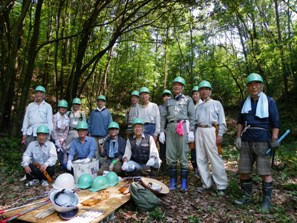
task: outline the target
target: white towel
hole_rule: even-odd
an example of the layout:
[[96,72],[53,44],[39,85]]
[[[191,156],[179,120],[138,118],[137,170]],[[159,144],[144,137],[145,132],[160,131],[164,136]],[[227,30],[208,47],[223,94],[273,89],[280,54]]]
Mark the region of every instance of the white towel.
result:
[[[261,92],[258,101],[256,111],[256,116],[260,118],[265,118],[269,117],[268,102],[268,101],[267,97],[265,93]],[[242,108],[241,113],[244,114],[248,113],[252,108],[251,107],[251,96],[249,95],[245,101]]]

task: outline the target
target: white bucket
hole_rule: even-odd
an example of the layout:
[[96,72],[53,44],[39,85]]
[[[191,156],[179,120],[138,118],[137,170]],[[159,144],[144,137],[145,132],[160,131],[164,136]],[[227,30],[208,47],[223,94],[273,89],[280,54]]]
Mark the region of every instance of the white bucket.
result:
[[72,162],[73,166],[74,175],[75,183],[76,185],[78,183],[78,179],[82,174],[87,173],[91,174],[93,178],[97,177],[97,173],[99,169],[99,160],[97,160],[95,159],[88,163],[83,163],[79,160],[74,161]]

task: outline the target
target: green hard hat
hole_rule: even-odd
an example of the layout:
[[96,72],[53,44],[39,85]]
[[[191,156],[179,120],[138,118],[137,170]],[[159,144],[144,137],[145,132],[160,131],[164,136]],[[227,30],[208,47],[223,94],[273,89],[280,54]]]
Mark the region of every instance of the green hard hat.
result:
[[76,104],[81,105],[81,101],[80,98],[75,98],[72,100],[72,104]]
[[82,174],[78,179],[78,186],[80,189],[84,189],[92,187],[91,186],[93,181],[93,177],[90,175],[92,174],[86,173]]
[[107,173],[106,176],[105,176],[108,182],[109,186],[113,186],[117,185],[119,181],[118,177],[116,173],[111,171],[112,172]]
[[247,86],[250,82],[261,82],[263,84],[264,82],[262,78],[259,74],[255,73],[250,73],[252,74],[249,74],[246,80],[246,82]]
[[49,134],[49,130],[48,126],[44,125],[40,125],[37,129],[36,133],[38,134],[39,133]]
[[119,129],[120,128],[118,123],[113,121],[114,122],[109,123],[108,128],[109,129]]
[[109,185],[107,180],[106,177],[102,176],[97,176],[93,181],[91,185],[90,191],[92,192],[96,192],[100,190],[106,189]]
[[83,121],[79,121],[77,125],[76,129],[88,129],[88,125],[87,122]]
[[140,95],[139,96],[139,91],[135,90],[133,92],[132,90],[131,96],[134,96],[139,97]]
[[168,95],[172,96],[172,94],[170,90],[166,89],[162,92],[162,96],[166,95],[164,94],[170,94]]
[[212,91],[212,87],[210,83],[211,82],[209,82],[205,80],[201,81],[198,87],[198,89],[200,89],[204,87],[205,88],[210,88]]
[[58,103],[58,108],[63,107],[64,108],[68,108],[68,102],[65,100],[60,100]]
[[150,92],[148,88],[146,87],[141,87],[139,93],[139,94],[143,93],[147,93],[150,94]]
[[173,83],[182,83],[180,84],[185,85],[185,81],[184,78],[183,78],[179,76],[177,77],[173,80]]
[[133,127],[135,125],[138,124],[144,125],[144,124],[143,120],[139,118],[135,118],[132,124]]
[[46,93],[46,91],[44,87],[42,86],[37,86],[34,91],[35,92],[41,92]]
[[99,97],[98,95],[97,101],[100,100],[106,101],[106,97],[104,95],[100,95]]
[[194,86],[192,90],[192,93],[198,91],[199,89],[199,87],[198,86]]

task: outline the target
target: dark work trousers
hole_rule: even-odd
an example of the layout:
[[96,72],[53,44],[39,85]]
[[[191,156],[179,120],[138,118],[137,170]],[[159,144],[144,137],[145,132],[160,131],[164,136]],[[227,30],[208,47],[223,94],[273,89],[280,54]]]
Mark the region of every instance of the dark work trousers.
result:
[[192,149],[191,150],[191,163],[192,165],[194,170],[198,168],[196,160],[196,148]]
[[144,127],[144,134],[147,134],[153,136],[155,132],[155,127],[156,125],[152,123],[148,123],[150,124],[145,124]]
[[163,145],[160,141],[159,143],[160,149],[160,158],[162,161],[160,169],[162,172],[166,172],[166,141]]
[[[32,172],[30,173],[32,174],[27,174],[26,172],[26,176],[27,180],[32,181],[30,180],[36,179],[40,180],[44,179],[42,180],[47,180],[43,173],[34,165],[31,163],[30,162],[29,167],[30,167]],[[50,177],[52,177],[54,175],[55,171],[54,166],[48,166],[46,169],[46,170]]]
[[69,172],[67,169],[68,154],[66,152],[59,150],[61,151],[57,151],[58,159],[63,170],[67,172]]

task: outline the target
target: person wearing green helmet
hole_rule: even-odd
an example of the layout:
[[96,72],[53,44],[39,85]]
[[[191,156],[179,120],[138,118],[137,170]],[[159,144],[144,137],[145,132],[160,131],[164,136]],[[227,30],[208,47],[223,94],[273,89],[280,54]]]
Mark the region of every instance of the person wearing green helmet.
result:
[[69,132],[67,137],[65,141],[65,146],[68,151],[70,147],[70,145],[73,139],[78,137],[78,135],[76,129],[77,125],[79,121],[86,121],[86,117],[85,112],[81,111],[81,102],[80,98],[74,98],[72,101],[72,107],[71,111],[67,111],[66,114],[69,118],[70,119],[69,128]]
[[141,103],[138,110],[139,110],[139,114],[138,118],[142,119],[143,120],[145,124],[144,133],[153,136],[153,137],[156,143],[157,139],[160,132],[160,113],[157,104],[150,102],[150,92],[148,88],[143,86],[140,90],[140,95]]
[[[166,170],[166,142],[162,143],[161,142],[159,143],[160,149],[160,157],[162,161],[162,163],[160,169],[164,174]],[[161,114],[165,108],[164,107],[165,102],[169,99],[172,98],[172,94],[170,90],[166,89],[162,92],[162,100],[163,102],[160,106],[159,104],[159,108],[160,114]],[[165,128],[166,130],[166,127]]]
[[138,174],[139,170],[140,171],[147,174],[147,171],[150,171],[152,177],[156,174],[156,172],[160,167],[162,161],[160,160],[158,150],[155,143],[153,137],[149,135],[144,133],[144,122],[140,118],[136,118],[133,122],[133,131],[134,135],[128,139],[126,145],[125,149],[125,153],[122,159],[123,161],[122,170],[126,172],[134,172]]
[[45,95],[46,91],[44,87],[42,86],[37,86],[34,91],[35,98],[34,102],[32,102],[27,106],[25,115],[23,121],[22,130],[21,130],[23,134],[22,139],[22,143],[28,146],[29,143],[35,140],[36,140],[36,129],[37,129],[39,125],[44,124],[48,126],[50,130],[50,133],[53,129],[53,121],[52,119],[53,115],[53,111],[51,105],[46,102],[45,101]]
[[133,92],[132,90],[130,101],[131,99],[131,105],[128,109],[126,115],[126,123],[127,127],[126,132],[128,138],[133,135],[132,124],[133,120],[139,116],[139,110],[138,112],[139,106],[139,97],[140,99],[139,91],[135,90]]
[[124,155],[126,143],[126,140],[120,136],[119,135],[119,130],[120,128],[118,123],[113,121],[108,125],[109,132],[108,136],[105,141],[102,148],[101,147],[99,155],[105,159],[101,159],[100,168],[98,172],[98,175],[102,175],[104,171],[113,171],[118,174],[122,174],[122,156]]
[[[197,177],[198,177],[198,168],[196,160],[196,153],[195,142],[191,142],[193,143],[189,144],[191,151],[191,162],[194,172],[194,176]],[[202,100],[200,99],[199,88],[198,86],[194,86],[192,90],[192,98],[194,103],[195,109],[196,110],[199,104],[202,103]]]
[[272,170],[270,164],[270,156],[267,152],[268,148],[275,149],[279,147],[278,137],[280,125],[279,116],[277,105],[274,99],[263,92],[264,84],[262,77],[258,74],[252,73],[246,78],[247,89],[249,94],[246,99],[242,102],[240,111],[238,116],[237,127],[236,147],[240,152],[239,166],[240,180],[241,187],[245,195],[235,201],[235,204],[242,205],[252,202],[253,191],[252,193],[253,182],[251,177],[252,175],[253,164],[256,163],[256,169],[257,173],[262,179],[262,212],[269,212],[272,194],[273,186]]
[[[99,95],[97,98],[97,108],[92,111],[88,120],[88,124],[89,128],[88,127],[89,132],[89,136],[90,136],[94,137],[97,143],[98,149],[102,148],[104,141],[108,134],[108,125],[113,121],[111,112],[106,108],[106,97],[103,95]],[[96,152],[96,157],[99,157],[99,151]]]
[[71,142],[70,147],[67,164],[67,170],[71,172],[73,172],[73,167],[72,163],[73,159],[82,161],[84,163],[89,163],[94,158],[95,158],[97,150],[97,144],[94,138],[92,137],[87,136],[88,132],[88,126],[87,122],[83,121],[79,121],[77,125],[78,138],[76,138]]
[[[196,121],[197,129],[195,133],[196,155],[197,163],[201,178],[202,183],[202,187],[197,189],[201,191],[208,189],[212,186],[212,178],[216,185],[217,191],[219,196],[224,196],[228,185],[227,177],[224,166],[224,162],[221,156],[218,151],[218,147],[217,146],[221,144],[223,140],[223,136],[227,128],[226,123],[224,109],[220,101],[211,99],[212,87],[209,81],[203,80],[199,85],[199,92],[202,99],[203,103],[199,104],[196,110]],[[209,165],[209,161],[211,163],[212,177],[211,176]],[[216,134],[216,126],[218,126],[218,134]]]
[[26,175],[26,179],[29,181],[24,185],[29,186],[33,186],[37,185],[41,182],[41,186],[48,186],[47,178],[42,172],[46,171],[48,175],[52,177],[54,174],[54,170],[55,170],[54,166],[57,160],[57,156],[56,149],[54,144],[48,140],[48,136],[50,132],[49,128],[45,125],[39,125],[36,131],[37,137],[36,141],[32,141],[28,146],[23,154],[21,165],[24,169]]
[[65,170],[67,170],[66,166],[67,162],[67,157],[69,152],[66,148],[65,143],[65,141],[68,135],[69,129],[69,124],[70,120],[66,113],[68,106],[68,104],[66,100],[63,99],[58,101],[58,111],[53,117],[53,130],[51,136],[56,146],[58,157],[61,167]]
[[195,110],[194,106],[193,101],[190,97],[183,94],[183,92],[185,85],[185,80],[181,77],[176,77],[173,81],[173,98],[168,99],[164,105],[164,109],[165,108],[161,114],[161,131],[159,139],[161,143],[165,143],[165,128],[167,128],[166,133],[166,153],[167,163],[169,166],[170,184],[169,189],[174,191],[177,187],[177,167],[178,161],[180,161],[181,173],[181,186],[180,191],[183,192],[187,191],[188,163],[187,155],[189,151],[189,143],[194,141],[194,132]]

